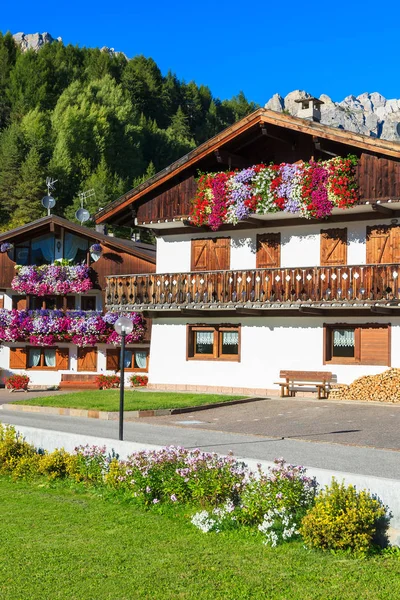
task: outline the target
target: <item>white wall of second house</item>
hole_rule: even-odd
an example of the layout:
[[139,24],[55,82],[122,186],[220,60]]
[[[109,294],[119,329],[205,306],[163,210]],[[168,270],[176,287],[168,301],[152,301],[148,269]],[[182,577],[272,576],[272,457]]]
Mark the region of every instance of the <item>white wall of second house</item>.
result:
[[305,219],[304,225],[279,228],[273,227],[226,232],[213,232],[189,234],[171,235],[157,238],[157,273],[164,273],[189,272],[191,267],[191,239],[231,236],[231,262],[230,266],[231,270],[252,269],[256,268],[256,244],[257,234],[269,232],[281,232],[281,264],[282,268],[299,267],[312,267],[320,264],[320,230],[332,227],[347,228],[348,234],[347,261],[349,265],[366,264],[366,227],[373,224],[390,224],[390,219],[383,219],[377,218],[376,221],[367,221],[336,223],[328,223],[308,224]]
[[[278,389],[274,382],[279,381],[279,373],[281,369],[320,371],[332,371],[340,383],[350,383],[358,377],[368,374],[374,374],[387,370],[387,366],[361,365],[323,365],[323,323],[337,323],[340,319],[333,317],[304,317],[299,318],[279,316],[278,317],[246,318],[231,317],[224,319],[215,318],[190,320],[159,318],[153,321],[149,381],[154,384],[173,384],[261,388]],[[224,323],[241,324],[241,362],[211,361],[203,360],[199,361],[186,359],[187,335],[187,324],[201,323],[218,324]],[[381,317],[374,318],[372,322],[391,323],[391,342],[392,366],[400,366],[400,317],[389,319]],[[371,317],[361,318],[351,318],[347,316],[346,323],[362,324],[371,321]]]

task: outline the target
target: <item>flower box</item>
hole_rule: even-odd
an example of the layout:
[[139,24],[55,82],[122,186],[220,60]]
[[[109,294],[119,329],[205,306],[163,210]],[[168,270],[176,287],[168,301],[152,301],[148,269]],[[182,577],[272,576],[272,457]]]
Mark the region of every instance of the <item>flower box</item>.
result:
[[143,387],[147,386],[148,382],[148,377],[143,375],[135,375],[137,374],[130,376],[130,382],[132,387]]
[[16,265],[16,274],[12,281],[11,286],[14,291],[25,294],[32,294],[37,296],[56,295],[64,295],[70,293],[83,293],[93,288],[89,273],[89,267],[82,265],[56,265],[26,266]]
[[27,375],[15,374],[4,380],[6,389],[7,389],[11,392],[18,390],[21,390],[27,392],[28,386],[30,379]]

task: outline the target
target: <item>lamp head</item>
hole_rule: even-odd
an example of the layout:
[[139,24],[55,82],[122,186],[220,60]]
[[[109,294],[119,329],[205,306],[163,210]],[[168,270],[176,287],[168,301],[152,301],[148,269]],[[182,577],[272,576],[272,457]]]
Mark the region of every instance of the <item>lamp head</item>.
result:
[[115,331],[119,334],[130,334],[133,330],[133,325],[132,320],[125,316],[122,316],[118,318],[119,319],[115,322],[114,327]]

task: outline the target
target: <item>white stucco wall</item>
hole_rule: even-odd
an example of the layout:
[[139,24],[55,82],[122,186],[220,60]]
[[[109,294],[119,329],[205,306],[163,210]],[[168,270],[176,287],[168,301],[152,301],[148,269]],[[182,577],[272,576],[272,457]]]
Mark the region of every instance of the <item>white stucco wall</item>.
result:
[[312,267],[320,264],[320,230],[336,226],[342,228],[347,227],[348,233],[347,261],[349,265],[366,263],[366,227],[372,224],[390,224],[390,219],[377,219],[376,222],[366,221],[333,224],[329,223],[307,224],[306,219],[304,225],[281,228],[272,227],[230,232],[213,232],[165,236],[157,239],[157,262],[156,269],[157,273],[190,272],[191,262],[191,240],[204,237],[231,237],[231,270],[256,269],[256,235],[268,232],[281,232],[281,267]]
[[[361,365],[323,365],[323,323],[338,323],[338,317],[280,317],[207,319],[207,323],[214,324],[228,322],[234,324],[241,323],[241,362],[186,360],[186,324],[198,323],[199,319],[194,320],[172,319],[158,319],[153,322],[149,379],[150,383],[265,388],[279,388],[273,384],[279,380],[279,372],[283,369],[321,371],[332,371],[337,377],[339,383],[350,383],[359,376],[380,373],[388,367]],[[373,322],[392,323],[391,349],[392,353],[392,366],[400,366],[400,318],[374,318]],[[361,324],[372,320],[367,317],[351,318],[346,316],[346,323]]]

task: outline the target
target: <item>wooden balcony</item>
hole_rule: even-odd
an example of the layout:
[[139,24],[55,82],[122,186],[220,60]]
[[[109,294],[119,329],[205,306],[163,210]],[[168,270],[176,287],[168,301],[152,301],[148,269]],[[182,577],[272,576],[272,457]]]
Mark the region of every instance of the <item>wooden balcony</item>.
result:
[[232,309],[249,306],[253,309],[258,308],[298,308],[303,305],[320,306],[330,308],[347,306],[362,308],[377,305],[388,305],[395,308],[400,302],[400,264],[381,264],[373,265],[239,270],[154,274],[156,273],[106,277],[106,305],[108,309],[177,310],[199,308]]

